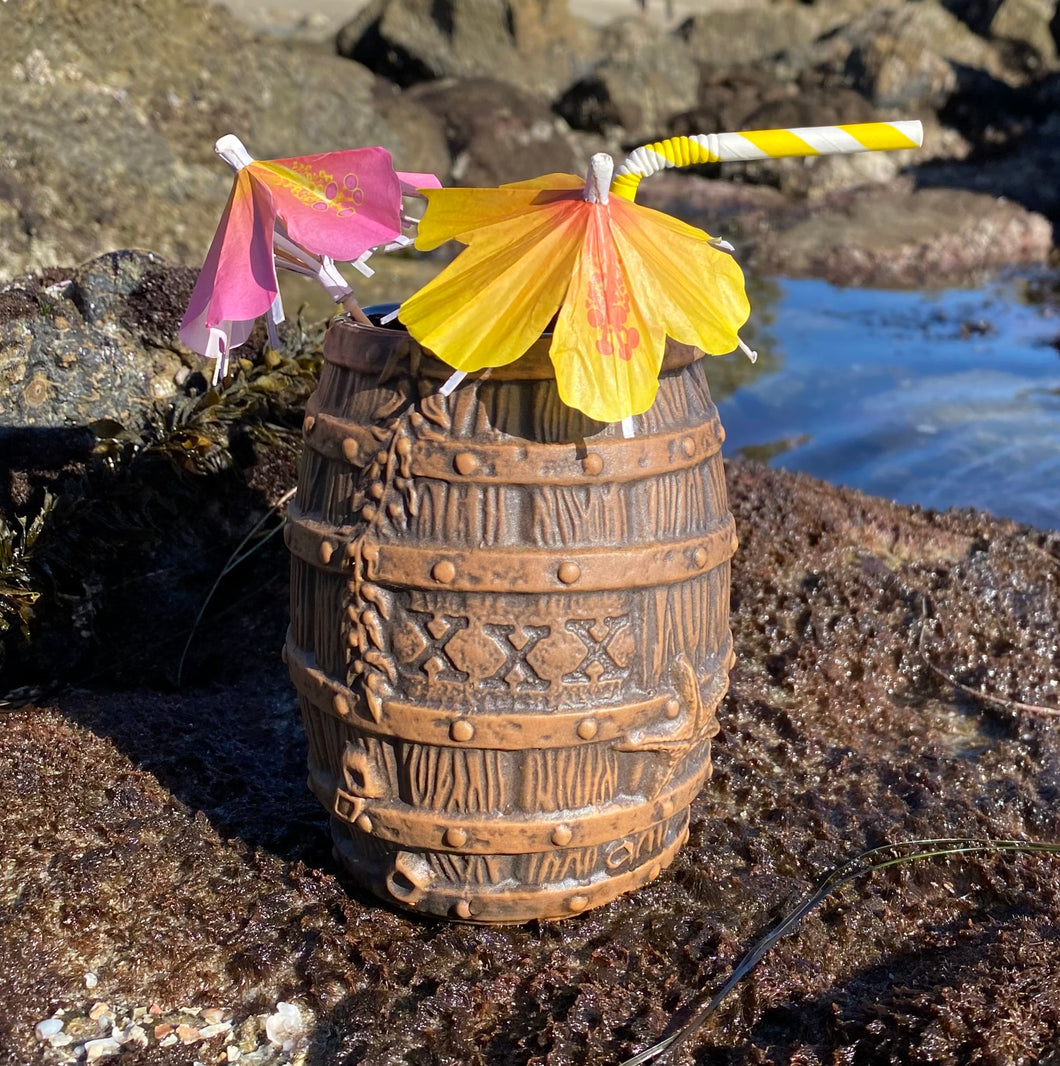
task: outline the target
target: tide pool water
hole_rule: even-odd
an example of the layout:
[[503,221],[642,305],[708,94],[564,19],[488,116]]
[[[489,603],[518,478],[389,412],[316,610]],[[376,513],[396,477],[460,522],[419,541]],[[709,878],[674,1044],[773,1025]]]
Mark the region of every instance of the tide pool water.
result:
[[1010,277],[976,289],[951,289],[929,293],[838,288],[817,280],[771,282],[752,296],[752,328],[744,334],[761,355],[757,365],[732,366],[741,356],[707,360],[708,377],[727,432],[726,454],[750,456],[894,500],[939,509],[970,506],[1046,528],[1060,528],[1060,316],[1057,300],[1029,300],[1027,294],[1056,286],[1046,278]]

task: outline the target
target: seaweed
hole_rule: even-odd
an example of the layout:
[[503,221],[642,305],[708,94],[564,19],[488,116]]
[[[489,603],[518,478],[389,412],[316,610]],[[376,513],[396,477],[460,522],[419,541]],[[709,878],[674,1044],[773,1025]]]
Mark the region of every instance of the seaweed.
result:
[[[319,371],[323,324],[310,328],[299,322],[285,331],[280,350],[248,346],[250,357],[239,360],[225,385],[210,389],[201,374],[190,373],[176,398],[148,405],[138,426],[108,418],[93,421],[87,454],[50,455],[48,468],[40,469],[33,430],[21,430],[22,446],[12,475],[21,485],[0,508],[0,694],[16,688],[25,696],[53,683],[102,676],[129,681],[172,674],[168,661],[171,645],[182,637],[235,545],[294,481],[303,410]],[[226,575],[226,598],[239,597],[251,575]],[[143,640],[164,619],[162,640]],[[283,568],[281,544],[270,564]]]

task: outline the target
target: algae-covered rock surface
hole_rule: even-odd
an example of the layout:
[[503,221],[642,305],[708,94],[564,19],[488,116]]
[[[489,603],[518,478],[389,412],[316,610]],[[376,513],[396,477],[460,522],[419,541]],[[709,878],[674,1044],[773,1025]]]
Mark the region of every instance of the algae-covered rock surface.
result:
[[[970,513],[928,514],[752,464],[733,463],[727,473],[741,544],[735,560],[732,621],[738,657],[715,748],[716,774],[694,803],[689,844],[657,882],[631,896],[566,922],[495,929],[417,920],[365,899],[331,858],[325,816],[304,786],[304,745],[295,697],[278,656],[287,611],[284,550],[273,542],[259,553],[277,580],[259,585],[251,610],[206,620],[200,640],[228,643],[228,670],[193,668],[180,691],[161,685],[120,690],[99,682],[2,712],[0,780],[6,807],[0,895],[0,970],[6,977],[0,1061],[58,1063],[88,1040],[127,1035],[138,1008],[143,1038],[123,1044],[121,1062],[212,1062],[239,1046],[247,1061],[334,1063],[618,1063],[665,1033],[699,995],[716,989],[745,950],[832,866],[870,846],[929,837],[1058,839],[1059,722],[1028,705],[1055,706],[1060,622],[1060,536]],[[927,860],[879,872],[843,887],[772,950],[689,1047],[696,1062],[1057,1062],[1060,1015],[1060,859],[1007,853]],[[33,1028],[58,1010],[64,1027],[55,1048]],[[153,629],[127,639],[159,642],[170,621],[158,602]],[[281,1002],[298,1024],[280,1033]]]

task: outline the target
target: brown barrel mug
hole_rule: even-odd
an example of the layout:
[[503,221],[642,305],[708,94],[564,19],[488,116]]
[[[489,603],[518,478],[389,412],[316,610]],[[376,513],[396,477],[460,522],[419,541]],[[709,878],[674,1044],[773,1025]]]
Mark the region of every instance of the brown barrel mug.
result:
[[609,901],[656,878],[688,836],[689,805],[711,772],[710,743],[732,660],[729,603],[730,559],[737,545],[720,452],[723,435],[698,349],[669,343],[654,406],[633,420],[634,435],[588,419],[559,400],[544,337],[517,363],[467,377],[448,398],[438,388],[452,372],[400,330],[364,326],[343,318],[327,331],[320,384],[307,406],[299,484],[285,533],[292,556],[291,623],[284,654],[300,698],[309,744],[309,785],[330,813],[336,854],[359,882],[388,902],[425,914],[494,925],[562,918]]

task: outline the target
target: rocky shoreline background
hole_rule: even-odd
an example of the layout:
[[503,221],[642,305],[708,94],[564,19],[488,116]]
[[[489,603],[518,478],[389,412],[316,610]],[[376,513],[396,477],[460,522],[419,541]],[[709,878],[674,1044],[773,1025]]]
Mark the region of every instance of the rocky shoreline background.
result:
[[[175,0],[10,0],[0,7],[0,84],[6,118],[0,192],[0,776],[6,807],[0,867],[0,1063],[120,1062],[616,1063],[659,1037],[823,873],[865,847],[931,836],[1059,840],[1060,535],[969,512],[934,515],[747,463],[728,464],[730,496],[741,543],[733,575],[733,624],[738,660],[716,743],[716,777],[694,804],[691,840],[671,870],[645,891],[569,922],[500,931],[413,921],[358,895],[330,856],[325,816],[306,789],[298,708],[278,654],[287,620],[287,566],[276,505],[293,483],[303,405],[316,377],[323,312],[311,307],[284,327],[278,353],[257,333],[227,388],[211,390],[175,330],[230,185],[211,148],[218,135],[236,131],[259,157],[382,142],[405,169],[432,169],[451,182],[492,183],[566,169],[666,134],[909,116],[925,121],[926,149],[916,153],[767,163],[655,176],[640,196],[732,241],[750,274],[818,275],[843,283],[920,286],[1055,259],[1060,200],[1060,15],[1052,0],[920,0],[871,8],[848,0],[700,3],[698,14],[664,25],[654,10],[602,25],[557,0],[371,0],[331,40],[258,32],[225,9]],[[695,1062],[1060,1062],[1060,861],[1013,854],[917,863],[850,884],[769,955],[693,1047]],[[369,299],[397,298],[417,284],[417,260],[394,258],[363,291]],[[260,549],[230,572],[226,564],[248,533]]]

